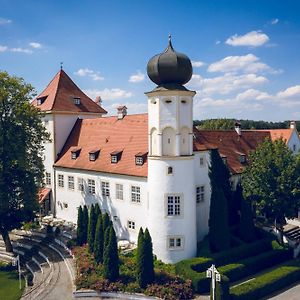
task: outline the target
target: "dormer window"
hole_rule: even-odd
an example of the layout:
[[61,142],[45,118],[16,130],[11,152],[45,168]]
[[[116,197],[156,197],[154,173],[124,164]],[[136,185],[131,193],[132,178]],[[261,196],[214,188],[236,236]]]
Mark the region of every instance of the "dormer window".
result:
[[89,161],[94,161],[98,158],[100,151],[100,150],[93,150],[89,152]]
[[148,153],[146,152],[142,153],[144,152],[140,152],[136,154],[135,157],[135,164],[140,166],[144,164],[146,160],[147,156]]
[[47,97],[48,96],[45,96],[37,98],[37,105],[39,106],[43,104]]
[[80,105],[81,101],[80,102],[80,97],[76,97],[72,98],[74,99],[74,104],[76,105]]
[[222,159],[224,164],[227,165],[227,157],[225,156],[221,156]]
[[71,159],[76,160],[80,153],[81,149],[82,148],[73,148],[71,151]]
[[244,164],[245,162],[246,164],[246,155],[242,154],[239,156],[240,163]]
[[111,153],[111,163],[119,163],[117,162],[121,159],[122,151],[115,151]]

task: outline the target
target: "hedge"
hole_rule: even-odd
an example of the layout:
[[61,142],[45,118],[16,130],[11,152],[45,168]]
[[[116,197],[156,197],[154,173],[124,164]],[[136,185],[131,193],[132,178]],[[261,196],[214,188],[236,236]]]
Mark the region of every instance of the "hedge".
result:
[[274,292],[292,284],[300,280],[300,259],[291,261],[283,266],[279,267],[274,270],[264,274],[252,280],[231,288],[230,291],[230,295],[232,300],[246,300],[259,299],[268,295]]
[[256,256],[252,257],[239,261],[236,263],[223,266],[219,267],[218,269],[221,274],[225,275],[229,278],[231,282],[236,281],[245,277],[251,275],[260,271],[266,268],[268,268],[281,263],[290,259],[292,259],[292,251],[283,249],[276,249],[261,254]]

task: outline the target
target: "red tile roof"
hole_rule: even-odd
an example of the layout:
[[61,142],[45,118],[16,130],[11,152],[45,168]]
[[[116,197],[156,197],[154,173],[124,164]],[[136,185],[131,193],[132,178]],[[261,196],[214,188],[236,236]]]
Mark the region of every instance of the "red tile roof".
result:
[[[138,114],[136,115],[130,115],[126,116],[122,119],[118,120],[116,116],[110,117],[105,117],[94,119],[78,119],[74,126],[72,131],[62,150],[61,154],[54,166],[61,167],[74,168],[95,171],[136,176],[147,177],[148,169],[147,161],[141,166],[135,165],[135,155],[140,152],[144,153],[148,151],[148,114]],[[122,151],[122,158],[116,163],[111,163],[111,153]],[[100,149],[99,157],[94,161],[89,161],[89,152],[95,149]],[[82,149],[76,160],[71,160],[71,151],[74,147]]]
[[44,202],[49,193],[50,193],[51,189],[49,188],[41,188],[38,192],[38,202],[40,203]]
[[273,141],[279,139],[283,139],[287,144],[294,130],[295,129],[288,128],[290,129],[279,129],[261,130],[256,130],[258,131],[262,131],[269,132],[271,137],[272,142]]
[[[32,104],[36,106],[43,111],[55,111],[82,112],[86,112],[103,114],[107,113],[104,109],[97,104],[80,90],[80,89],[64,71],[60,70],[55,76],[42,93],[37,96],[33,101]],[[78,105],[74,104],[74,97],[80,98],[80,104]],[[37,99],[41,98],[45,99],[41,105],[37,105]]]
[[244,170],[245,164],[240,162],[240,156],[244,155],[248,156],[251,151],[255,150],[258,145],[263,142],[266,138],[270,138],[270,134],[269,131],[260,131],[252,130],[243,131],[240,137],[235,130],[229,131],[221,131],[199,130],[194,127],[194,150],[218,149],[221,156],[226,157],[228,166],[232,174],[239,174]]

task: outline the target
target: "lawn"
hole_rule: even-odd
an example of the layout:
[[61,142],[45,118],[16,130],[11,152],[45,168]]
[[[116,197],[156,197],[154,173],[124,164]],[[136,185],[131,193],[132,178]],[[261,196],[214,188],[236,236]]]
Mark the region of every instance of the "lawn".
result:
[[16,300],[21,298],[22,292],[24,288],[24,280],[22,280],[22,290],[19,289],[19,285],[18,274],[14,271],[1,271],[0,269],[0,299],[11,300]]

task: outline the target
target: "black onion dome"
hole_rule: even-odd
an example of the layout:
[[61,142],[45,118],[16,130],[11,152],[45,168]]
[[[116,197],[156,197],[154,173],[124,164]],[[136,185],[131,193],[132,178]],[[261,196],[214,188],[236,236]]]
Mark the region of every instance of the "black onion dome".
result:
[[158,85],[166,85],[170,84],[183,85],[187,83],[191,79],[193,71],[191,62],[189,58],[184,54],[175,51],[172,45],[171,41],[171,37],[169,35],[169,45],[163,53],[156,55],[149,60],[147,67],[147,73],[149,77],[152,81]]

